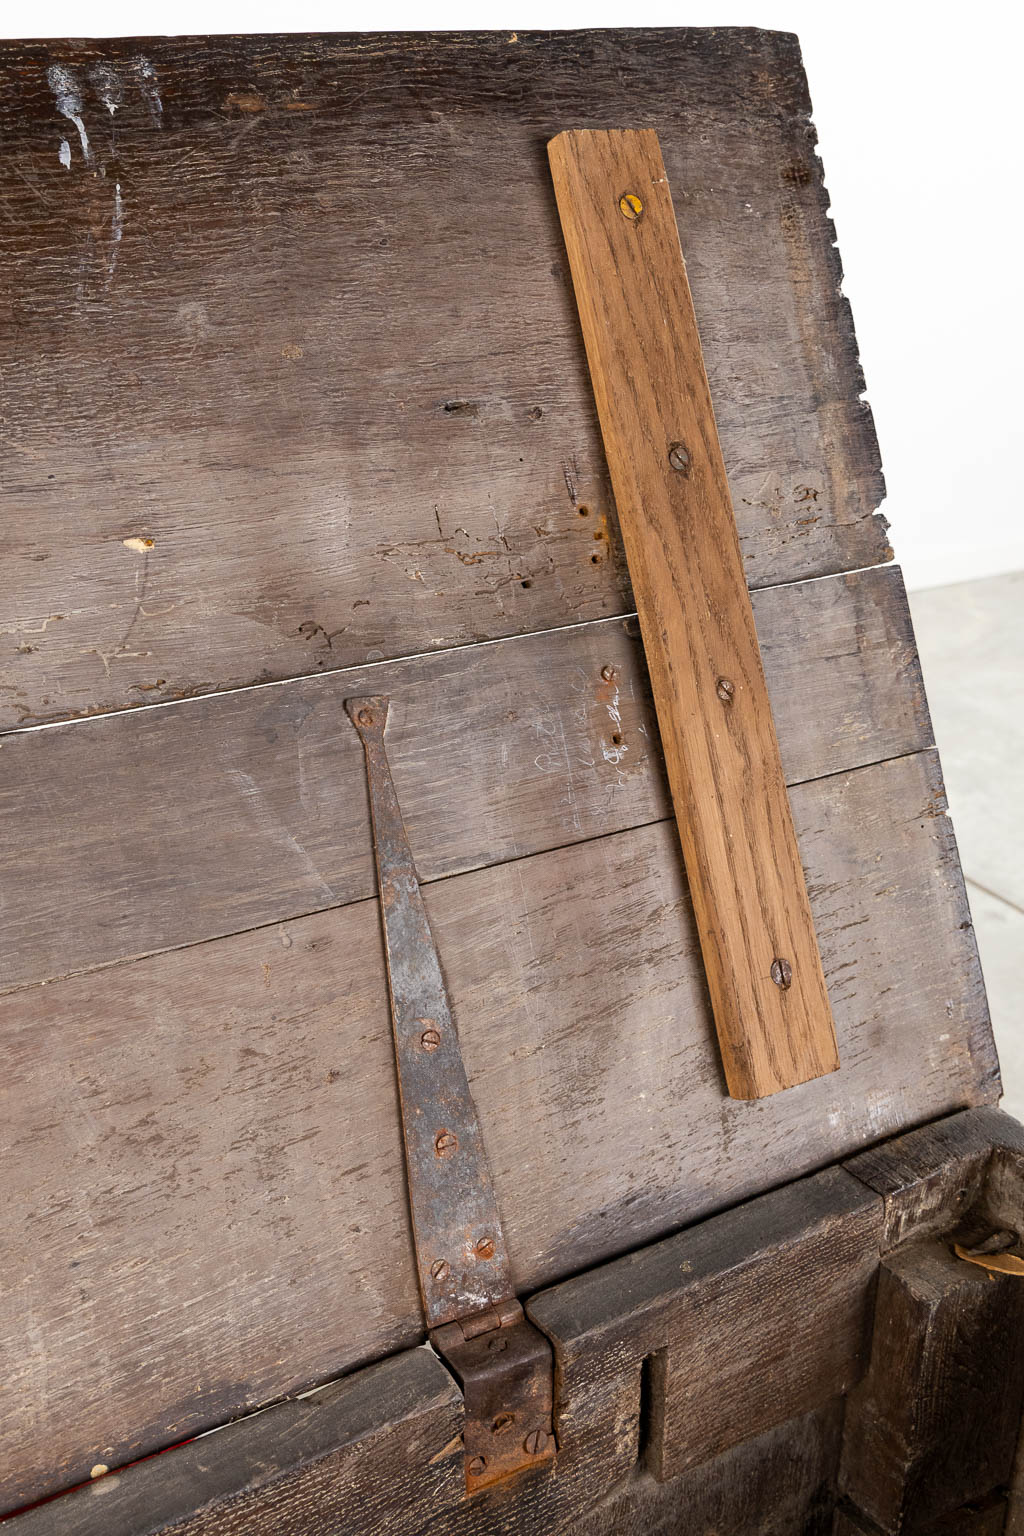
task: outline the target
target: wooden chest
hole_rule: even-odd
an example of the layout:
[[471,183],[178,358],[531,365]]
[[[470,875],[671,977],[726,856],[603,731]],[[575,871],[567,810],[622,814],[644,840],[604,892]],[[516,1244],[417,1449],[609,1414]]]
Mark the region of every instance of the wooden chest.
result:
[[[6,534],[0,805],[5,1071],[0,1505],[18,1536],[575,1533],[992,1533],[1013,1529],[1011,1479],[1024,1384],[1020,1279],[953,1251],[1006,1246],[1021,1224],[1024,1132],[1004,1114],[980,970],[899,571],[886,544],[881,475],[795,38],[751,29],[1,44]],[[839,1072],[750,1103],[727,1096],[545,149],[567,128],[656,128],[678,215],[799,845],[839,1041]],[[461,1390],[425,1338],[411,1241],[362,752],[342,703],[360,693],[391,697],[388,751],[450,992],[520,1297],[553,1352],[557,1457],[512,1482],[466,1497]]]

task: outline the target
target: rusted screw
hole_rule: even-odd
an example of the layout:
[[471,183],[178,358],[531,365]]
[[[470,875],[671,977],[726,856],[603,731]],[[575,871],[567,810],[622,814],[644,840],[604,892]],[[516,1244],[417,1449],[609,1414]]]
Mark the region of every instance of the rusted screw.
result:
[[495,1251],[495,1244],[493,1238],[486,1236],[479,1239],[475,1246],[474,1252],[479,1259],[486,1261],[493,1259]]
[[786,959],[777,957],[773,960],[770,971],[771,978],[775,985],[782,989],[789,989],[792,979],[792,967]]
[[631,193],[621,195],[619,202],[620,211],[628,221],[637,221],[643,214],[643,203],[639,197]]
[[675,470],[681,472],[688,472],[691,462],[689,452],[681,442],[675,442],[669,445],[668,459],[671,466]]
[[601,670],[601,678],[606,681],[610,681],[616,676],[615,668],[610,665],[604,665]]
[[485,1457],[481,1456],[476,1456],[468,1463],[468,1470],[471,1475],[475,1477],[479,1477],[483,1475],[487,1465],[487,1461]]
[[358,710],[357,717],[357,723],[365,728],[372,725],[374,717],[373,713],[370,709],[365,708]]
[[733,700],[735,693],[735,684],[730,680],[724,677],[718,679],[716,685],[716,693],[718,697],[723,703],[730,704]]
[[548,1434],[543,1429],[533,1429],[526,1437],[523,1443],[524,1452],[534,1456],[542,1454],[547,1447],[549,1440]]
[[496,1434],[501,1432],[513,1424],[515,1415],[509,1413],[503,1413],[496,1418],[491,1426],[491,1432]]
[[438,1282],[442,1282],[447,1279],[450,1274],[450,1266],[446,1260],[439,1259],[434,1261],[430,1271],[432,1278]]
[[439,1031],[435,1028],[428,1028],[421,1034],[420,1041],[422,1048],[428,1052],[432,1052],[438,1048],[441,1042],[441,1036]]
[[456,1151],[458,1146],[457,1136],[448,1129],[441,1129],[435,1139],[435,1152],[440,1157],[450,1155]]

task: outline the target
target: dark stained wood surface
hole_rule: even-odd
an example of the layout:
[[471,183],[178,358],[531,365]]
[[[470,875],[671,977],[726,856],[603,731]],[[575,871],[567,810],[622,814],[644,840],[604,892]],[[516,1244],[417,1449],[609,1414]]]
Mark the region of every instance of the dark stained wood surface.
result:
[[993,1106],[945,1117],[853,1156],[844,1163],[846,1170],[882,1196],[885,1209],[885,1249],[892,1249],[907,1241],[925,1239],[949,1230],[951,1196],[956,1210],[962,1215],[983,1197],[985,1212],[992,1226],[1013,1225],[1024,1202],[1019,1174],[1024,1158],[1024,1126]]
[[129,40],[0,44],[2,347],[5,404],[3,719],[8,726],[281,678],[615,614],[632,607],[543,146],[563,127],[656,127],[676,198],[750,586],[766,586],[888,559],[877,456],[795,37],[747,30],[678,31]]
[[[416,1340],[422,1325],[408,1230],[377,906],[371,901],[19,992],[5,1000],[4,1162],[9,1171],[1,1338],[8,1367],[0,1446],[11,1504],[143,1451]],[[551,1282],[920,1121],[998,1095],[998,1081],[975,950],[933,753],[924,753],[797,786],[791,793],[843,1056],[841,1073],[758,1104],[726,1100],[672,824],[664,822],[441,881],[426,890],[520,1290]]]
[[[656,727],[636,625],[615,620],[402,662],[7,736],[0,744],[0,874],[4,895],[0,950],[0,988],[8,988],[285,919],[368,896],[375,890],[361,748],[342,707],[345,697],[379,691],[393,697],[387,744],[420,877],[431,880],[661,819],[669,813]],[[754,597],[787,778],[794,783],[917,750],[932,740],[901,577],[889,568],[757,592]]]
[[888,1536],[930,1531],[934,1523],[1010,1482],[1024,1399],[1024,1291],[1017,1276],[993,1274],[956,1258],[947,1241],[910,1244],[884,1259],[879,1272],[870,1372],[848,1400],[839,1487]]
[[614,1490],[573,1527],[573,1536],[740,1536],[831,1536],[835,1473],[842,1420],[842,1401],[838,1400],[823,1409],[805,1415],[752,1438],[667,1483],[659,1483],[642,1470]]
[[548,152],[613,490],[641,627],[664,757],[729,1093],[742,1100],[763,1097],[836,1070],[839,1064],[834,1029],[792,818],[668,178],[655,131],[566,131],[551,141]]

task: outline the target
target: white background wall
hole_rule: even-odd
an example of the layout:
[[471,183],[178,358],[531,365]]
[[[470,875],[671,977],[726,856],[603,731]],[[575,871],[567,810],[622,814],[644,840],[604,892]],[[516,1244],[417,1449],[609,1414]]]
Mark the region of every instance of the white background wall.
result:
[[797,32],[801,38],[842,255],[886,472],[893,543],[911,587],[925,587],[1024,567],[1024,522],[1021,483],[1024,333],[1018,268],[1024,134],[1021,130],[1023,9],[1020,4],[930,5],[868,0],[841,8],[823,0],[709,0],[690,6],[657,0],[379,0],[370,5],[306,0],[34,0],[33,5],[0,7],[0,33],[5,36],[102,36],[259,31],[701,25],[755,25]]

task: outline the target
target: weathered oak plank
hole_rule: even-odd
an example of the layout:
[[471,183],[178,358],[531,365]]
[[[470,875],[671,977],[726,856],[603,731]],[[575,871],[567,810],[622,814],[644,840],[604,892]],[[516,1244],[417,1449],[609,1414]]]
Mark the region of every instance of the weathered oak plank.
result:
[[[170,1440],[417,1340],[422,1326],[409,1237],[377,907],[372,901],[16,993],[5,1000],[4,1164],[9,1170],[0,1330],[8,1372],[0,1451],[9,1506]],[[998,1084],[978,966],[932,752],[798,786],[792,800],[844,1058],[840,1074],[751,1105],[725,1098],[673,828],[665,822],[437,883],[426,891],[520,1291],[551,1282],[746,1197],[922,1120],[996,1096]]]
[[656,126],[686,229],[689,266],[750,584],[759,587],[885,560],[881,478],[795,37],[748,30],[670,31],[5,42],[0,48],[2,342],[6,437],[3,721],[13,725],[296,675],[618,613],[632,607],[544,153],[545,142],[565,126]]
[[349,1536],[377,1536],[383,1495],[395,1513],[394,1536],[413,1536],[426,1509],[458,1505],[464,1493],[460,1438],[464,1419],[461,1394],[441,1362],[427,1349],[416,1349],[380,1363],[298,1401],[280,1405],[144,1464],[105,1478],[20,1517],[14,1529],[22,1536],[142,1536],[165,1531],[187,1531],[190,1536],[304,1536],[331,1531]]
[[672,198],[656,132],[568,130],[551,141],[548,150],[602,432],[644,642],[663,750],[729,1092],[741,1100],[762,1097],[836,1070],[839,1064],[832,1018],[798,850]]
[[[342,707],[347,696],[382,691],[393,698],[387,745],[421,878],[430,880],[664,818],[669,810],[641,646],[617,620],[230,695],[14,735],[0,741],[0,987],[9,988],[149,952],[215,937],[369,896],[374,886],[361,751]],[[792,783],[916,750],[932,742],[901,576],[890,568],[757,592],[754,603],[787,776]]]

